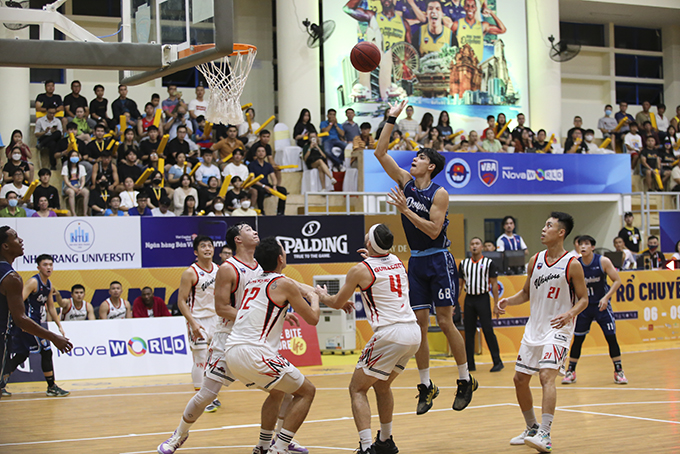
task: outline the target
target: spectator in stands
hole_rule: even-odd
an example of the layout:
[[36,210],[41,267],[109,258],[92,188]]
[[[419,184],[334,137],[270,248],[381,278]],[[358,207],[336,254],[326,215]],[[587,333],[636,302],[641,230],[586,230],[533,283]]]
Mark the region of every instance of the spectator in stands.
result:
[[168,183],[172,189],[176,189],[180,184],[180,178],[184,173],[189,174],[192,167],[190,163],[186,162],[186,156],[184,152],[180,152],[176,154],[176,163],[168,169]]
[[[581,137],[583,137],[585,131],[582,127],[582,118],[579,116],[575,116],[573,121],[573,125],[575,125],[570,129],[568,130],[567,135],[567,141],[569,141],[569,138],[573,138],[573,134],[576,130],[580,131]],[[572,143],[565,143],[565,150],[569,149],[574,144]]]
[[[310,133],[309,142],[303,148],[303,159],[308,169],[318,169],[318,174],[320,181],[321,190],[324,191],[326,187],[326,182],[325,178],[327,177],[333,186],[337,182],[330,170],[327,164],[327,156],[323,147],[319,142],[316,132]],[[359,136],[355,137],[355,141],[360,140],[361,136],[360,134]]]
[[[149,127],[154,126],[155,116],[155,110],[153,105],[151,102],[147,102],[144,108],[145,114],[137,124],[137,136],[141,138],[149,137],[148,136]],[[163,125],[162,118],[161,118],[159,126],[162,127]]]
[[39,198],[44,196],[48,199],[48,208],[60,209],[60,197],[57,188],[49,184],[51,179],[51,171],[47,168],[42,168],[38,173],[40,184],[35,189],[33,193],[33,205],[37,207]]
[[624,220],[625,226],[619,231],[618,236],[622,238],[624,241],[626,248],[630,250],[636,255],[640,252],[641,238],[640,232],[638,228],[633,226],[634,218],[633,212],[628,212],[624,213]]
[[499,140],[503,147],[503,151],[507,151],[508,146],[512,143],[512,136],[510,131],[505,127],[507,122],[506,117],[504,113],[500,113],[497,117],[497,123],[494,130],[496,139]]
[[453,134],[453,129],[451,126],[448,112],[446,110],[442,110],[439,115],[437,124],[436,128],[439,133],[440,139],[447,151],[452,151],[451,149],[453,145],[452,141],[448,137]]
[[[265,161],[266,153],[263,147],[259,147],[256,153],[256,159],[249,164],[249,171],[257,177],[262,174],[264,177],[253,186],[258,192],[258,200],[257,198],[258,207],[263,214],[265,214],[264,207],[264,199],[271,194],[273,189],[284,195],[288,193],[285,187],[279,186],[273,168],[269,163]],[[279,199],[277,211],[277,215],[284,215],[286,200]]]
[[586,129],[583,143],[585,147],[584,152],[591,154],[591,152],[595,154],[605,152],[600,150],[600,148],[594,142],[594,130],[590,129]]
[[430,131],[433,127],[434,119],[431,113],[426,112],[423,116],[417,130],[414,140],[419,144],[424,145],[428,139]]
[[651,235],[647,240],[647,248],[638,255],[637,260],[637,270],[664,269],[666,262],[664,254],[659,249],[659,240],[657,236]]
[[181,93],[179,93],[175,84],[171,84],[167,86],[168,98],[162,101],[161,106],[166,118],[170,118],[176,111],[178,106],[184,104],[183,100],[181,98]]
[[671,178],[671,174],[674,162],[676,161],[671,140],[668,138],[664,139],[660,148],[660,164],[662,173],[666,173],[667,177],[664,183],[665,183]]
[[209,212],[212,208],[213,201],[217,196],[219,192],[220,182],[218,178],[214,176],[210,176],[207,182],[207,186],[202,186],[198,188],[198,192],[199,196],[198,201],[198,211]]
[[[6,155],[9,161],[13,149],[16,147],[19,147],[21,152],[21,161],[27,161],[32,170],[32,164],[29,159],[32,159],[32,153],[30,148],[27,144],[23,142],[23,133],[19,130],[14,130],[12,133],[10,142],[5,151]],[[1,144],[1,138],[0,141]]]
[[196,201],[198,198],[198,194],[196,189],[191,186],[191,179],[188,174],[182,174],[179,178],[179,186],[175,191],[173,195],[173,204],[175,208],[175,215],[181,215],[184,208],[185,203],[185,198],[188,196],[192,196]]
[[134,152],[135,156],[135,164],[141,157],[141,152],[138,143],[134,140],[135,134],[133,128],[128,128],[124,133],[124,137],[119,146],[118,153],[119,158],[119,162],[126,157],[130,151]]
[[198,123],[199,125],[198,117],[202,116],[205,117],[207,110],[208,106],[208,102],[204,100],[205,92],[205,87],[201,83],[196,87],[195,92],[196,98],[190,101],[188,105],[188,111],[194,127],[194,131],[198,131]]
[[197,200],[193,195],[188,195],[184,201],[183,209],[180,216],[198,216],[197,205]]
[[479,138],[477,131],[471,130],[468,136],[468,143],[464,146],[461,144],[460,150],[467,152],[478,152],[482,151],[480,147]]
[[104,96],[105,89],[102,85],[98,84],[94,86],[94,91],[96,98],[90,101],[89,110],[90,118],[99,123],[103,121],[107,124],[109,129],[112,129],[115,123],[108,115],[107,108],[108,110],[108,100]]
[[91,128],[95,127],[96,121],[90,117],[89,107],[86,98],[80,95],[81,87],[82,89],[81,83],[77,80],[73,80],[71,83],[71,93],[65,96],[63,101],[66,120],[68,122],[73,121],[76,117],[76,110],[78,107],[82,107],[84,111],[84,117],[87,121],[88,126]]
[[68,161],[63,165],[61,173],[63,180],[63,193],[68,199],[71,215],[76,216],[76,197],[81,197],[83,200],[83,211],[86,215],[89,204],[89,190],[86,185],[87,172],[85,166],[81,163],[78,151],[72,150],[68,156]]
[[174,212],[170,209],[171,201],[168,197],[160,198],[159,205],[157,208],[152,209],[152,216],[157,217],[172,217],[176,216]]
[[638,112],[635,117],[635,120],[640,128],[644,128],[644,122],[651,122],[650,114],[649,110],[652,104],[646,100],[642,102],[642,111]]
[[33,213],[32,217],[41,217],[45,218],[50,217],[57,217],[56,213],[53,210],[49,209],[48,201],[47,196],[43,196],[38,197],[38,202],[36,206],[37,211]]
[[671,174],[671,191],[676,192],[680,192],[680,164],[676,164],[673,168]]
[[583,134],[584,130],[580,128],[573,128],[571,136],[566,140],[564,152],[567,154],[580,154],[588,152],[588,148],[586,144],[583,139]]
[[275,163],[271,145],[270,146],[271,134],[268,130],[264,129],[259,133],[259,140],[253,143],[249,150],[245,159],[248,163],[249,162],[255,159],[256,150],[261,146],[265,147],[266,153],[266,159],[274,168],[276,176],[278,181],[281,181],[281,173],[279,169],[277,164]]
[[486,252],[495,252],[496,250],[496,246],[493,241],[489,240],[486,240],[483,245],[483,251]]
[[680,150],[675,150],[675,147],[677,143],[676,129],[674,126],[670,125],[667,129],[665,135],[665,137],[670,139],[674,147],[674,153],[677,157],[680,153]]
[[[12,178],[12,182],[3,186],[0,190],[0,198],[6,198],[9,191],[16,193],[21,200],[28,190],[28,186],[23,184],[23,179],[24,173],[22,169],[18,168],[14,172]],[[25,206],[25,204],[20,202],[21,205]]]
[[186,134],[185,141],[193,134],[193,126],[185,104],[179,104],[164,127],[164,131],[169,135],[169,139],[171,140],[177,137],[179,127],[186,127]]
[[522,138],[522,131],[527,130],[529,134],[529,138],[532,142],[534,138],[534,134],[530,127],[525,125],[526,119],[524,113],[519,113],[516,118],[518,125],[512,131],[512,135],[513,141],[515,141]]
[[303,108],[300,113],[299,117],[294,127],[293,135],[294,139],[299,147],[303,147],[309,142],[308,134],[312,132],[317,132],[316,128],[311,122],[311,115],[309,109]]
[[246,120],[238,126],[238,136],[240,140],[244,143],[246,147],[250,147],[257,139],[255,132],[260,128],[260,124],[254,121],[255,117],[255,112],[254,108],[250,107],[244,111]]
[[354,122],[355,112],[353,108],[349,108],[345,110],[347,120],[342,124],[342,128],[345,133],[345,142],[349,143],[353,142],[354,138],[360,134],[360,128],[358,124]]
[[[139,145],[142,165],[157,168],[158,160],[159,156],[157,152],[160,143],[159,138],[159,130],[156,126],[152,125],[147,130],[148,137],[141,141]],[[164,153],[161,157],[165,157]]]
[[413,119],[414,110],[413,106],[408,105],[405,110],[406,117],[398,122],[398,130],[402,132],[405,137],[408,132],[408,137],[415,141],[418,130],[419,123]]
[[630,125],[635,122],[635,118],[631,115],[627,113],[628,103],[622,100],[619,104],[619,112],[616,113],[614,117],[618,125],[619,121],[620,123],[623,118],[626,118],[626,121],[620,129],[619,128],[618,134],[621,136],[625,135],[629,130]]
[[662,103],[657,106],[656,121],[657,126],[657,130],[660,134],[665,132],[670,125],[669,119],[665,116],[666,108],[665,104]]
[[[59,141],[56,146],[54,154],[55,159],[57,160],[59,165],[62,165],[68,161],[68,157],[71,150],[77,150],[88,156],[89,152],[87,146],[84,142],[76,137],[77,133],[77,126],[73,121],[66,124],[66,132]],[[91,172],[91,165],[88,160],[85,166],[86,170],[90,176]],[[70,135],[74,135],[76,147],[74,147],[71,142]]]
[[210,216],[230,216],[229,212],[225,208],[224,198],[223,198],[218,195],[213,199],[212,204],[212,208],[207,215]]
[[[320,128],[321,132],[328,133],[328,136],[323,137],[323,145],[329,160],[333,163],[334,167],[340,171],[344,171],[344,150],[347,146],[347,142],[344,141],[344,131],[337,121],[335,109],[329,109],[327,112],[327,119],[320,123]],[[339,148],[340,151],[337,155],[333,148]]]
[[134,300],[132,310],[134,319],[135,318],[160,317],[171,316],[171,314],[162,298],[153,295],[153,290],[149,287],[144,287],[142,290],[141,295]]
[[535,148],[531,139],[529,130],[527,128],[523,128],[520,138],[514,141],[515,153],[536,153],[536,146]]
[[487,133],[489,130],[496,131],[496,126],[495,117],[492,115],[488,115],[487,118],[487,128],[484,129],[481,138],[483,140],[485,140],[487,136]]
[[138,157],[134,149],[129,149],[124,159],[118,163],[117,169],[119,180],[121,183],[114,189],[119,192],[125,190],[124,183],[127,178],[131,178],[135,183],[143,173],[143,170],[136,164]]
[[655,142],[655,146],[659,146],[660,144],[660,140],[658,132],[654,129],[651,122],[650,121],[646,121],[643,125],[643,129],[641,132],[642,137],[644,137],[646,142],[646,137],[650,136],[654,138]]
[[239,176],[243,182],[247,177],[249,173],[248,167],[243,163],[243,149],[234,149],[233,156],[229,163],[225,165],[222,174],[225,178],[229,175],[232,177]]
[[147,204],[152,210],[159,206],[160,201],[164,198],[169,198],[173,191],[160,186],[163,180],[163,175],[161,171],[155,170],[147,181],[151,183],[145,188],[145,192],[148,196]]
[[613,243],[615,250],[623,253],[623,260],[621,269],[625,270],[636,269],[636,264],[635,257],[631,251],[625,247],[624,239],[618,236],[614,238]]
[[128,176],[123,181],[123,190],[119,194],[121,201],[119,209],[123,211],[128,211],[137,206],[137,197],[139,192],[135,190],[135,181],[132,177]]
[[36,120],[34,131],[38,141],[38,147],[47,151],[48,153],[52,170],[56,169],[57,162],[54,155],[55,153],[57,142],[61,139],[63,129],[61,121],[55,118],[56,110],[55,106],[51,106],[46,109],[46,115]]
[[605,115],[599,119],[597,127],[601,132],[604,138],[609,138],[618,124],[618,123],[614,117],[612,117],[612,106],[608,104],[605,107]]
[[92,184],[91,189],[94,189],[100,179],[100,176],[105,176],[109,185],[106,189],[112,192],[116,190],[116,188],[119,184],[119,179],[117,167],[112,161],[112,156],[108,150],[104,150],[100,156],[100,160],[94,164],[91,178]]
[[64,127],[65,123],[64,112],[64,107],[62,99],[60,95],[54,94],[55,88],[55,84],[53,80],[46,80],[44,84],[45,89],[45,93],[42,93],[37,96],[35,102],[36,117],[42,118],[50,107],[55,107],[55,115],[62,118],[60,121]]
[[21,148],[16,144],[10,151],[10,155],[8,161],[3,168],[3,183],[8,184],[12,182],[14,177],[15,172],[18,168],[24,172],[21,178],[21,182],[27,181],[31,181],[32,177],[31,174],[31,170],[27,162],[22,160]]
[[677,131],[680,124],[680,105],[679,105],[677,106],[676,107],[676,114],[674,117],[670,119],[670,124],[673,125]]
[[219,256],[221,263],[222,263],[233,256],[233,251],[228,246],[224,246],[220,252]]
[[136,196],[136,207],[128,209],[128,216],[152,216],[151,210],[148,206],[148,196],[143,192],[138,192]]
[[104,216],[128,216],[127,212],[119,209],[121,200],[118,195],[114,195],[110,197],[109,208],[104,211]]
[[630,131],[624,136],[624,144],[626,152],[631,155],[631,168],[635,169],[638,163],[639,159],[640,152],[642,151],[642,139],[638,133],[638,128],[637,123],[633,122],[629,125]]
[[661,166],[661,160],[663,157],[663,150],[655,146],[655,141],[652,135],[646,137],[645,142],[645,147],[640,154],[641,170],[641,176],[644,178],[646,187],[648,191],[653,191],[656,189],[663,191],[663,187],[658,188],[653,173],[658,171],[663,183],[670,178],[670,171],[664,171]]
[[493,129],[486,129],[486,139],[482,140],[481,147],[482,151],[487,152],[492,152],[494,153],[501,152],[503,149],[501,142],[495,138],[495,133]]
[[218,180],[218,185],[221,181],[220,169],[213,163],[214,154],[212,150],[206,148],[202,149],[203,164],[197,168],[194,177],[199,188],[207,188],[209,178],[214,177]]
[[[544,129],[540,129],[537,133],[533,142],[533,147],[537,149],[538,152],[545,153],[552,153],[552,144],[546,140],[546,132]],[[547,146],[547,151],[545,150]]]
[[240,197],[240,202],[237,208],[232,211],[231,214],[232,217],[257,216],[259,214],[251,207],[251,203],[249,199],[246,195],[242,193],[239,197]]
[[[226,210],[231,213],[236,209],[240,207],[243,194],[247,197],[242,190],[243,179],[237,175],[234,175],[231,180],[232,188],[226,193],[225,200]],[[253,201],[249,201],[249,205]]]
[[359,155],[363,153],[364,149],[375,149],[376,144],[371,132],[371,124],[367,122],[363,122],[360,127],[360,135],[354,138],[352,146],[352,151],[350,155],[350,167],[356,168],[358,164]]
[[94,187],[91,188],[89,204],[92,216],[103,216],[107,210],[111,196],[110,191],[113,192],[113,186],[107,178],[106,173],[93,176]]
[[91,139],[91,135],[92,131],[88,123],[87,118],[85,114],[85,108],[79,105],[76,109],[76,117],[71,120],[77,127],[75,135],[78,139],[83,141],[85,144],[89,143]]
[[96,319],[92,305],[85,300],[85,289],[83,285],[79,284],[74,284],[71,289],[71,298],[64,298],[59,301],[59,304],[62,310],[59,318],[63,321],[71,321],[94,320]]
[[679,240],[676,244],[674,252],[671,258],[671,259],[676,261],[680,261],[680,242]]
[[413,147],[409,140],[404,139],[402,131],[398,130],[393,130],[392,135],[390,139],[390,145],[396,142],[396,145],[392,146],[391,149],[398,150],[410,151],[414,151]]
[[127,97],[128,93],[128,87],[122,84],[118,86],[119,97],[112,103],[113,119],[115,124],[120,124],[120,116],[129,113],[129,118],[126,123],[131,126],[135,126],[137,122],[141,117],[141,115],[135,101]]
[[204,116],[200,114],[196,119],[191,121],[196,123],[194,130],[194,134],[191,139],[201,147],[212,147],[213,143],[211,139],[212,131],[206,134],[206,121]]
[[439,129],[435,127],[430,129],[430,134],[429,132],[428,140],[425,145],[426,148],[431,148],[439,152],[444,152],[444,141],[440,133]]
[[88,161],[94,165],[99,159],[103,152],[106,150],[109,143],[104,137],[106,131],[106,127],[102,124],[97,124],[94,128],[94,138],[87,145],[87,149]]
[[121,297],[123,290],[122,285],[119,281],[114,281],[110,284],[109,293],[110,297],[101,304],[99,308],[99,316],[100,320],[115,319],[132,318],[132,308],[129,302],[122,298]]
[[518,251],[523,250],[526,256],[528,256],[529,252],[526,244],[520,235],[514,233],[516,222],[513,216],[508,215],[503,218],[502,222],[504,233],[496,240],[496,251],[502,252],[507,251]]
[[238,129],[233,125],[229,125],[227,128],[227,137],[212,145],[211,150],[218,151],[220,161],[225,161],[223,160],[233,154],[236,149],[246,150],[242,141],[237,138]]
[[180,125],[177,129],[177,137],[169,141],[165,151],[166,159],[166,163],[173,164],[176,162],[176,154],[180,152],[185,153],[185,159],[193,165],[197,164],[199,155],[197,146],[188,140],[187,135],[187,126]]
[[[8,205],[0,210],[0,217],[26,217],[26,212],[23,208],[19,206],[19,201],[17,193],[11,190],[4,194],[4,196],[7,200]],[[6,185],[3,189],[10,186],[11,185]]]
[[[389,108],[385,109],[383,120],[379,123],[379,124],[376,130],[375,136],[376,140],[378,140],[383,129],[389,117]],[[393,130],[398,130],[398,124],[395,124]]]

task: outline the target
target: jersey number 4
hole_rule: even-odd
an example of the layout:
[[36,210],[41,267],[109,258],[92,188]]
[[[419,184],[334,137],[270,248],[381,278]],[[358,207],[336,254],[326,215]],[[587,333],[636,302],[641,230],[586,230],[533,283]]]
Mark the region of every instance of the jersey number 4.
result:
[[401,277],[401,275],[391,275],[389,276],[390,284],[390,290],[398,295],[398,297],[402,297],[403,295]]
[[[254,299],[256,298],[260,291],[260,287],[253,287],[249,289],[248,289],[244,295],[243,298],[243,303],[241,307],[241,310],[245,310],[249,309],[248,304],[250,302]],[[248,298],[248,296],[249,291],[250,292],[250,296]]]
[[557,299],[559,295],[560,291],[560,288],[558,287],[550,287],[549,292],[548,290],[547,298],[552,299]]

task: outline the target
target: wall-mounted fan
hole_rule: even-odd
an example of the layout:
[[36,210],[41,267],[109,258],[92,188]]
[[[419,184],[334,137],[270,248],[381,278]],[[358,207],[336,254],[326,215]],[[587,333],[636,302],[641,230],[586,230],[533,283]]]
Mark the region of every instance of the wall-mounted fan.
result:
[[551,59],[557,62],[565,62],[572,59],[577,56],[581,49],[581,45],[579,44],[568,43],[561,41],[555,43],[555,38],[551,35],[548,39],[551,44],[551,48],[549,54]]
[[[15,8],[19,8],[28,9],[30,6],[30,0],[17,1],[9,0],[4,1],[6,7]],[[20,30],[24,28],[28,27],[28,24],[11,23],[2,23],[6,28],[12,30]]]
[[309,36],[307,42],[308,47],[313,48],[319,47],[324,42],[332,35],[336,25],[333,20],[324,21],[321,25],[313,24],[306,18],[302,23],[305,27]]

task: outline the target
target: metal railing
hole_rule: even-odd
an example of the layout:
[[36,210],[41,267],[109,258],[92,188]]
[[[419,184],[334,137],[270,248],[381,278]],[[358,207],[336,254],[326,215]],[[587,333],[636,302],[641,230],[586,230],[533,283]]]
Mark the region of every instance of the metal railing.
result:
[[[305,215],[314,214],[340,215],[355,214],[361,214],[365,215],[376,214],[397,214],[396,208],[388,203],[389,197],[387,193],[379,192],[306,192],[304,195],[304,209]],[[310,202],[308,198],[312,196],[323,196],[325,199],[325,211],[319,211],[315,210],[310,212]],[[340,207],[343,205],[331,205],[330,201],[332,197],[344,197],[344,211],[331,211],[331,206],[336,207]],[[361,199],[360,206],[361,209],[352,209],[353,198],[357,200]]]

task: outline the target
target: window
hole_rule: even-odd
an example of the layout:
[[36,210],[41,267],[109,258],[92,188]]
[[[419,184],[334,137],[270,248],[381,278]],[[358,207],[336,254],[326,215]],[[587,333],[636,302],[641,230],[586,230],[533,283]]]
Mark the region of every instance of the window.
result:
[[623,54],[615,54],[615,76],[661,79],[663,79],[663,57],[658,57],[642,56]]
[[566,22],[560,22],[560,40],[572,44],[578,44],[590,46],[605,47],[605,26],[601,24],[586,24]]
[[649,51],[655,51],[662,52],[661,29],[649,29],[629,27],[615,26],[615,47],[621,49],[627,49]]
[[[65,83],[65,69],[43,68],[30,68],[29,75],[30,83],[38,83],[42,84],[46,80],[53,80],[57,84]],[[29,25],[29,38],[33,40],[38,40],[40,36],[40,25]],[[54,34],[54,40],[65,40],[64,34],[55,29]]]
[[502,218],[496,219],[484,219],[484,237],[483,241],[492,241],[495,245],[497,238],[503,233]]
[[629,104],[640,105],[644,101],[648,101],[653,105],[657,105],[664,102],[663,89],[664,91],[663,84],[646,84],[632,83],[616,82],[616,103],[625,102]]
[[162,77],[162,85],[167,86],[172,84],[181,87],[197,87],[201,82],[207,89],[207,82],[201,73],[195,68],[190,68]]
[[99,0],[95,1],[89,0],[72,0],[72,11],[73,15],[99,16],[100,17],[112,17],[121,18],[121,0]]

